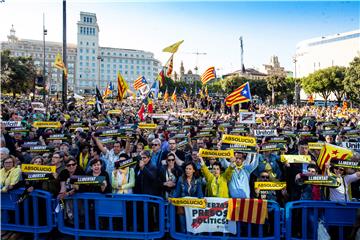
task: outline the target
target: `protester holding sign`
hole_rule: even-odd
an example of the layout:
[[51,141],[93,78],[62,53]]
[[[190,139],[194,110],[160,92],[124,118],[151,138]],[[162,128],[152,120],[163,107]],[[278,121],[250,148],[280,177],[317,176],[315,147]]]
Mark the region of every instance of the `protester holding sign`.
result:
[[350,174],[344,174],[346,173],[344,168],[342,167],[330,167],[330,164],[326,164],[326,170],[327,168],[326,174],[336,176],[338,181],[340,182],[340,186],[336,188],[330,188],[329,191],[330,192],[329,196],[329,200],[332,201],[351,201],[351,198],[352,199],[350,194],[351,184],[352,183],[359,180],[360,178],[360,171]]
[[213,173],[210,172],[204,161],[202,157],[199,157],[201,164],[201,170],[206,180],[206,196],[209,197],[218,197],[229,198],[228,182],[231,180],[232,173],[235,167],[233,163],[227,168],[225,172],[221,174],[221,165],[218,161],[213,164]]
[[134,170],[132,167],[126,166],[125,167],[121,166],[121,163],[127,160],[129,160],[129,156],[124,153],[119,155],[119,162],[115,162],[115,168],[113,172],[112,173],[112,183],[113,193],[124,194],[130,194],[133,192],[133,188],[135,185],[135,175]]
[[319,170],[317,166],[313,164],[309,164],[307,168],[307,173],[300,173],[296,176],[295,181],[297,184],[302,186],[301,191],[301,200],[323,200],[324,198],[323,193],[320,186],[319,185],[305,184],[303,183],[302,178],[304,176],[314,176],[318,174]]
[[96,184],[87,185],[85,189],[86,192],[90,192],[107,193],[111,193],[111,184],[109,176],[107,172],[102,170],[102,161],[99,159],[94,159],[90,161],[91,171],[86,175],[96,177],[101,176],[105,177],[105,179],[100,185]]

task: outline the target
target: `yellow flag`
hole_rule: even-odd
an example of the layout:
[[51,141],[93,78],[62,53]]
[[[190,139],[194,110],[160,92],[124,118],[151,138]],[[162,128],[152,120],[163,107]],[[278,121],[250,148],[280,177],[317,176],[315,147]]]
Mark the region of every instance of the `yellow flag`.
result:
[[63,70],[65,68],[60,52],[58,52],[55,59],[54,66],[59,69]]
[[176,53],[178,49],[178,47],[185,41],[183,40],[180,41],[175,43],[163,49],[163,52]]
[[126,93],[127,89],[129,89],[129,88],[126,82],[122,76],[121,75],[119,71],[118,74],[117,80],[118,84],[118,93],[117,100],[120,101],[123,99]]

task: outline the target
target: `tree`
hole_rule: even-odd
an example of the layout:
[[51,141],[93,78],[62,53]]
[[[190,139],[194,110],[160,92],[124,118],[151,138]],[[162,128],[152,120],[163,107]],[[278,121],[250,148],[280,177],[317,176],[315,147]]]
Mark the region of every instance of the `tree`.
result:
[[16,93],[29,93],[34,87],[34,80],[36,76],[36,69],[33,62],[32,58],[26,57],[14,57],[10,56],[10,50],[6,50],[1,53],[1,83],[3,92],[12,93],[15,98]]
[[267,87],[271,92],[272,105],[276,105],[276,101],[275,97],[276,93],[280,92],[286,84],[285,77],[280,75],[269,75],[267,79]]
[[345,74],[344,84],[344,88],[349,99],[355,102],[360,103],[360,90],[359,92],[360,86],[360,57],[355,57],[353,61],[351,62],[349,67],[346,69]]
[[318,70],[306,77],[302,79],[302,85],[306,93],[310,94],[314,93],[318,93],[322,97],[324,98],[325,102],[325,106],[327,106],[327,100],[331,93],[334,93],[339,103],[343,98],[345,93],[344,88],[345,67],[334,66],[327,68]]

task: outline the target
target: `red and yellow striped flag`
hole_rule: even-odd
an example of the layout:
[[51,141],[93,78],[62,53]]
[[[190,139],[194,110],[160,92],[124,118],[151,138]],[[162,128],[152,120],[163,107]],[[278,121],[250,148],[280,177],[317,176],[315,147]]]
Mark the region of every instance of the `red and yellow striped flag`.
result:
[[167,71],[166,76],[170,77],[172,73],[173,69],[173,58],[174,54],[172,54],[166,65],[167,67]]
[[201,76],[201,81],[203,85],[205,84],[216,77],[215,67],[211,67],[207,69]]
[[168,102],[169,96],[168,90],[167,87],[164,95],[164,101],[167,102]]
[[317,160],[317,164],[320,169],[324,172],[325,168],[325,164],[331,160],[333,158],[344,160],[349,159],[351,158],[353,154],[351,150],[349,149],[330,144],[325,143],[323,147]]
[[265,220],[268,216],[267,205],[267,200],[257,199],[240,199],[232,198],[234,199],[229,199],[228,204],[227,220],[234,221],[240,221],[249,223],[260,224],[264,224]]
[[177,100],[176,91],[176,87],[171,97],[171,99],[172,99],[175,104]]

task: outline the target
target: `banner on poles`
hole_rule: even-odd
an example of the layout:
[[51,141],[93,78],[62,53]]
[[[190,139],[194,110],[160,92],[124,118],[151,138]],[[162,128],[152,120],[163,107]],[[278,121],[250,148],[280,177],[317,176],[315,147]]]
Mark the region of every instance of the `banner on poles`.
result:
[[236,234],[236,222],[232,221],[228,221],[226,218],[228,209],[228,198],[205,198],[207,203],[205,209],[196,208],[192,208],[186,207],[185,212],[186,219],[187,231],[193,233],[212,232],[216,232],[229,233]]

